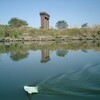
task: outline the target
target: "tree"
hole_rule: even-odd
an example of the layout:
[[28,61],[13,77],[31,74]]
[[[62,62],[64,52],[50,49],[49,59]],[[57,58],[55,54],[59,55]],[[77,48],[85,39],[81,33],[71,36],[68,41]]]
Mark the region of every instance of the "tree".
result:
[[9,37],[10,31],[9,30],[9,26],[6,25],[5,28],[5,32],[4,36],[7,37]]
[[56,27],[59,29],[66,29],[68,26],[67,22],[65,20],[61,20],[56,23]]
[[11,18],[8,23],[10,26],[15,27],[27,26],[29,24],[25,21],[17,18]]
[[88,26],[88,23],[85,23],[80,26],[83,27],[83,28]]

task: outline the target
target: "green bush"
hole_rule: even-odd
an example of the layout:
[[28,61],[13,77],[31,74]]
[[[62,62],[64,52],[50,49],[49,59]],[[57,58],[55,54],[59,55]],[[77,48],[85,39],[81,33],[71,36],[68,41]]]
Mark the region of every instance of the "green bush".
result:
[[4,31],[0,30],[0,37],[4,36]]
[[100,35],[100,31],[97,31],[97,34]]

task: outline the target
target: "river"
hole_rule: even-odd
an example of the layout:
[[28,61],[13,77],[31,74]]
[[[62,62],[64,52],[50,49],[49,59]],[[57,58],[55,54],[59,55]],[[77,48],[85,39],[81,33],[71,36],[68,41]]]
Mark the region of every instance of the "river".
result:
[[[12,44],[0,44],[0,100],[100,100],[100,42],[96,42],[98,43],[91,41],[93,42],[86,43],[88,42],[82,42],[64,43],[66,44],[60,43],[53,43],[45,44],[37,43],[37,45],[33,43],[34,44],[28,44],[26,45],[25,43],[19,44],[20,43]],[[36,94],[29,94],[24,91],[24,86],[27,86],[25,85],[32,86],[38,86],[38,93]]]

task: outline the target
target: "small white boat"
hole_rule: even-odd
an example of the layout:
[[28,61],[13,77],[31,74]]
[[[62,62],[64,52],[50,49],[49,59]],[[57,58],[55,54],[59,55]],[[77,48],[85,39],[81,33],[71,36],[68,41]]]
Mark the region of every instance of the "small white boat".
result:
[[32,94],[38,93],[38,86],[34,87],[30,86],[24,86],[24,89],[27,93]]

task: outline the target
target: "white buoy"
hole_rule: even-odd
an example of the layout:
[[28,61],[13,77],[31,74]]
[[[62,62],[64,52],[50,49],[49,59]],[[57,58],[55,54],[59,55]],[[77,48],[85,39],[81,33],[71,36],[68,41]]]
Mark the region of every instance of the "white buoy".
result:
[[38,93],[38,86],[34,87],[30,86],[24,86],[24,89],[27,93],[31,94],[34,93],[32,94],[37,93]]

